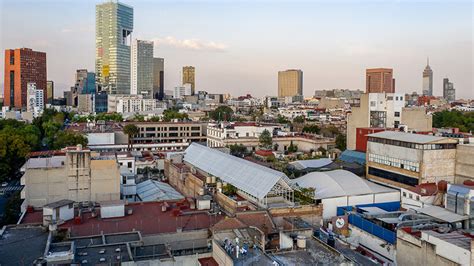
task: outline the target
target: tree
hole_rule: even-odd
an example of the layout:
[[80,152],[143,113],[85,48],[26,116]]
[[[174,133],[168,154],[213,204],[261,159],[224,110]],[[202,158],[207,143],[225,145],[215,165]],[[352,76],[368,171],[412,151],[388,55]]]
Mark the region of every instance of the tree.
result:
[[266,129],[260,134],[259,139],[260,146],[266,149],[271,149],[272,145],[272,134]]
[[145,120],[145,119],[144,115],[141,115],[137,113],[138,114],[136,114],[132,117],[130,121],[139,122],[144,122]]
[[247,153],[247,149],[244,145],[240,144],[234,144],[229,146],[231,156],[232,155],[238,157],[244,157]]
[[293,122],[296,123],[304,123],[305,121],[305,117],[303,115],[299,115],[301,116],[298,116],[294,118],[293,117]]
[[14,131],[13,128],[9,130],[2,130],[0,133],[0,180],[4,181],[5,180],[15,176],[18,171],[25,161],[28,154],[31,150],[31,148],[22,136]]
[[79,144],[83,146],[84,147],[86,147],[88,143],[88,139],[80,133],[64,131],[59,131],[55,136],[55,138],[50,148],[58,150],[69,146],[75,146]]
[[215,109],[215,110],[210,112],[209,115],[210,118],[216,121],[232,121],[233,116],[234,112],[229,106],[220,106]]
[[346,150],[346,136],[342,134],[338,134],[335,141],[336,143],[336,148],[342,151]]
[[154,116],[150,118],[150,121],[153,122],[159,122],[161,120],[159,116]]
[[285,117],[281,115],[278,115],[277,118],[277,123],[284,124],[288,124],[290,121]]
[[238,191],[237,188],[232,185],[228,183],[227,184],[227,185],[223,187],[223,190],[222,191],[225,195],[230,196],[235,195],[237,192]]
[[321,130],[317,125],[311,124],[313,125],[306,125],[304,126],[302,131],[306,133],[317,134],[319,134]]
[[449,111],[445,110],[444,111],[433,113],[433,127],[437,128],[450,127],[458,128],[462,132],[474,132],[474,112],[463,112],[456,110]]
[[137,126],[133,124],[128,124],[124,127],[123,131],[127,136],[128,134],[128,145],[127,147],[130,151],[133,147],[133,143],[132,141],[134,136],[138,134],[139,132],[139,130]]
[[293,141],[291,141],[289,146],[287,150],[288,150],[289,153],[292,153],[297,152],[298,148],[296,144],[295,146],[293,143]]
[[163,121],[168,122],[169,122],[174,119],[183,120],[188,119],[188,114],[184,113],[179,113],[178,109],[174,108],[169,108],[171,109],[166,109],[163,113]]

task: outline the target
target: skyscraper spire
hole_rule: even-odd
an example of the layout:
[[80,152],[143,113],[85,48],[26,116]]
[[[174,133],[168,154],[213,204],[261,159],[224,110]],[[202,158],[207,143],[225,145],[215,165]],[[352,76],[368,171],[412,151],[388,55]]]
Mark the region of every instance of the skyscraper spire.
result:
[[427,57],[427,66],[429,66],[429,57]]

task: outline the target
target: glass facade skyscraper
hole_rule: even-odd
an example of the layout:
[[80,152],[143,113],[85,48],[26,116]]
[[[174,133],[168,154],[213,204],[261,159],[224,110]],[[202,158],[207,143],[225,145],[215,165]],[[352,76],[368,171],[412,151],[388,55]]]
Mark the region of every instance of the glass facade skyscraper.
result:
[[133,8],[116,1],[110,1],[96,6],[96,77],[102,89],[110,94],[130,94],[130,56],[131,34],[133,30]]
[[131,90],[130,94],[137,95],[141,95],[145,98],[153,98],[153,41],[134,40],[132,44],[131,61]]

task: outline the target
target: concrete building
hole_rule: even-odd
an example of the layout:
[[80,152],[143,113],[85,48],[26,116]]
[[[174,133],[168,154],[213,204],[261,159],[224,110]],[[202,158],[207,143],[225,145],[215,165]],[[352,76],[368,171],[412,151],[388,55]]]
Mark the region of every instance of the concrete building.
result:
[[70,92],[67,96],[67,105],[77,107],[79,103],[79,95],[84,94],[92,95],[96,93],[96,80],[95,73],[90,72],[86,69],[77,69],[75,76],[75,86],[71,87]]
[[180,99],[186,96],[194,95],[193,94],[192,84],[188,83],[187,83],[180,86],[178,86],[174,87],[173,96],[173,98],[178,99]]
[[108,200],[116,200],[120,199],[120,176],[119,167],[115,156],[102,156],[99,154],[93,153],[88,149],[84,149],[79,145],[76,147],[70,147],[62,150],[64,155],[57,155],[49,157],[37,158],[30,158],[21,169],[24,173],[21,179],[21,183],[24,187],[21,193],[21,198],[24,199],[23,208],[27,206],[42,207],[47,204],[61,200],[66,199],[78,202],[92,201],[97,202]]
[[279,71],[278,74],[278,97],[285,97],[290,96],[303,95],[303,71],[295,69],[289,69],[291,70]]
[[191,94],[188,95],[194,95],[195,93],[195,67],[193,66],[184,66],[182,70],[182,85],[190,84],[191,88]]
[[27,86],[27,104],[26,108],[27,112],[31,112],[33,115],[33,117],[37,117],[41,115],[43,113],[44,107],[44,90],[40,89],[37,88],[36,83],[28,83]]
[[133,113],[148,112],[161,111],[167,107],[164,103],[160,102],[156,99],[146,99],[141,95],[108,95],[107,100],[108,104],[107,108],[108,112],[127,113]]
[[46,88],[46,102],[47,104],[51,104],[53,103],[54,95],[54,82],[52,81],[47,81]]
[[385,68],[376,68],[372,69],[366,69],[366,93],[383,93],[381,92],[390,93],[395,93],[395,80],[393,77],[393,69]]
[[97,80],[103,90],[107,91],[110,94],[130,94],[130,59],[131,53],[130,49],[131,41],[131,34],[133,30],[133,8],[122,3],[109,1],[96,6],[96,55],[95,72],[97,76]]
[[263,131],[267,130],[272,134],[275,129],[280,126],[274,125],[262,125],[254,123],[224,123],[216,124],[210,123],[207,127],[207,147],[226,147],[225,139],[252,138],[258,138]]
[[87,114],[94,113],[95,111],[95,94],[79,94],[78,97],[78,103],[77,108],[78,112]]
[[153,41],[149,41],[139,40],[135,39],[132,44],[131,49],[131,89],[130,94],[135,95],[141,95],[145,98],[153,98],[154,65],[153,50]]
[[351,150],[356,150],[356,128],[397,128],[402,125],[409,131],[432,131],[432,116],[426,114],[426,110],[422,108],[415,108],[413,109],[405,108],[405,103],[404,94],[390,93],[369,93],[361,95],[359,107],[352,107],[352,111],[347,115],[347,148]]
[[433,72],[430,66],[429,65],[429,58],[427,61],[427,64],[423,72],[423,82],[422,91],[424,96],[433,96]]
[[139,134],[133,139],[135,143],[160,143],[205,142],[206,140],[206,133],[207,123],[191,122],[133,122],[139,129]]
[[474,265],[474,240],[470,237],[466,236],[459,232],[439,232],[434,230],[418,231],[414,232],[402,228],[397,230],[397,265],[438,265],[442,266],[455,265]]
[[18,49],[9,49],[5,50],[4,77],[4,106],[8,106],[20,109],[25,107],[28,105],[27,94],[27,83],[36,83],[37,89],[44,90],[43,97],[47,99],[48,97],[46,89],[47,74],[46,59],[46,53],[42,52],[34,51],[28,48],[20,48]]
[[456,158],[455,181],[456,184],[461,184],[467,180],[474,180],[474,145],[463,144],[459,144],[456,148]]
[[443,97],[446,101],[451,102],[455,101],[456,99],[454,86],[452,82],[450,82],[448,78],[444,78],[443,81]]
[[153,58],[153,98],[160,100],[160,101],[164,99],[164,59],[162,58]]
[[409,188],[424,183],[431,183],[443,180],[454,183],[456,150],[457,140],[448,138],[392,131],[385,131],[368,135],[367,154],[367,179],[386,184],[390,186]]

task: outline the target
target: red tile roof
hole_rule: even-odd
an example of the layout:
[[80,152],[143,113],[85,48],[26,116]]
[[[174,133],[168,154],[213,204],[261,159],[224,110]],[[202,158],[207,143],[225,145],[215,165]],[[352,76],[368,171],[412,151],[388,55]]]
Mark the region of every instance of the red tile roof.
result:
[[253,226],[258,228],[267,234],[271,232],[275,229],[274,224],[270,217],[268,213],[264,211],[253,212],[249,211],[251,212],[244,212],[236,213],[236,218],[243,222],[245,224],[249,226]]
[[247,225],[238,219],[236,218],[225,218],[213,226],[212,229],[214,231],[220,231],[234,229],[245,228],[249,226]]

